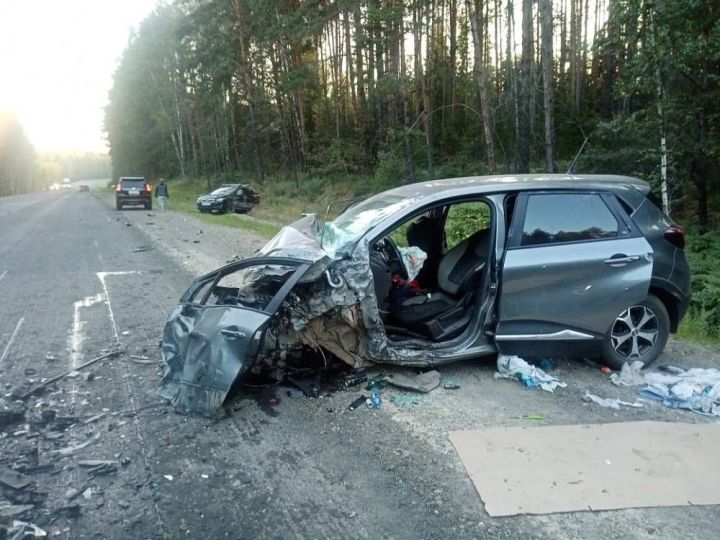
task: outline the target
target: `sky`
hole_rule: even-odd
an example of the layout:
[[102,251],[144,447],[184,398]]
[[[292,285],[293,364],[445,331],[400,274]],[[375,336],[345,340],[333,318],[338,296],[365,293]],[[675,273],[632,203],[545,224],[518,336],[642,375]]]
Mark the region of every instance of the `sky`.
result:
[[112,82],[113,72],[133,30],[152,10],[157,0],[0,0],[0,109],[6,108],[15,112],[31,142],[38,151],[84,151],[107,152],[102,128],[103,111]]

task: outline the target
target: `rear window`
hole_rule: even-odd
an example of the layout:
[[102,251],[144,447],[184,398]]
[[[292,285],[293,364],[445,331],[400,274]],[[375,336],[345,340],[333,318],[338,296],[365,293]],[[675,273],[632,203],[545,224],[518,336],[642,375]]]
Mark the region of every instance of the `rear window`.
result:
[[594,194],[538,194],[528,196],[527,206],[521,241],[522,246],[596,240],[617,237],[620,229],[619,223],[600,195]]
[[123,187],[127,189],[130,188],[144,189],[145,180],[141,179],[121,179],[121,183]]

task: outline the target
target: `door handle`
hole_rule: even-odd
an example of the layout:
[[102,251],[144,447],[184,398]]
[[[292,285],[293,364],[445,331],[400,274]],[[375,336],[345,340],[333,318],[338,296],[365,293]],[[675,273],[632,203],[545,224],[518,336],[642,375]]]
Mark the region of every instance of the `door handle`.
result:
[[613,266],[618,265],[623,265],[640,260],[640,256],[634,256],[616,255],[612,257],[604,260],[603,263],[609,265]]
[[220,329],[220,333],[224,336],[231,339],[241,339],[246,337],[247,335],[245,333],[238,330],[224,329]]

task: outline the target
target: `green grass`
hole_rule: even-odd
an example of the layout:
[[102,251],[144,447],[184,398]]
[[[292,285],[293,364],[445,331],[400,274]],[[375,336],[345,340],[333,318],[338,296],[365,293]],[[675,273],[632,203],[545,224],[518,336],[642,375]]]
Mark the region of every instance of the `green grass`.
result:
[[[266,237],[271,237],[279,230],[281,226],[299,219],[303,213],[316,213],[324,219],[328,203],[360,195],[368,195],[385,187],[376,188],[375,183],[367,179],[355,178],[339,180],[335,182],[315,177],[308,177],[298,181],[283,179],[270,179],[260,186],[249,178],[238,180],[243,183],[249,183],[259,191],[261,196],[261,203],[252,210],[249,215],[225,214],[220,215],[201,213],[196,208],[197,197],[210,191],[207,180],[201,179],[173,180],[168,182],[170,194],[169,208],[191,214],[205,222],[250,230]],[[333,217],[342,207],[338,206],[330,210]]]
[[677,338],[710,346],[720,350],[720,337],[715,336],[708,334],[704,324],[699,317],[689,313],[683,320],[676,335]]
[[233,214],[223,214],[219,215],[206,213],[201,213],[196,211],[192,213],[199,219],[205,222],[220,225],[245,229],[252,231],[258,234],[269,238],[273,236],[280,230],[280,226],[260,221],[255,220],[248,216]]

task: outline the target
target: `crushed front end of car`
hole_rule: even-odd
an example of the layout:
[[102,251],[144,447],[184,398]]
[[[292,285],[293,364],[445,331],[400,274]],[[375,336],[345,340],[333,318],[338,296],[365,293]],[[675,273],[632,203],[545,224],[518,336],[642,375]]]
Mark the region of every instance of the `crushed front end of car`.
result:
[[368,246],[362,242],[354,245],[351,251],[332,257],[320,247],[320,237],[313,216],[308,216],[284,228],[255,257],[232,263],[195,280],[184,294],[165,325],[162,348],[165,370],[159,394],[169,400],[177,411],[186,414],[209,416],[217,414],[228,395],[250,373],[283,366],[286,358],[304,348],[324,349],[353,367],[367,366],[375,362],[386,362],[404,365],[427,365],[431,363],[424,348],[389,347],[377,304],[369,261]]

